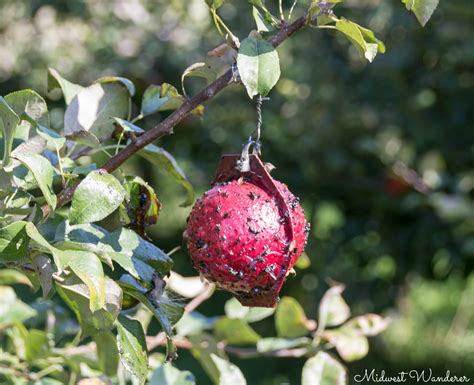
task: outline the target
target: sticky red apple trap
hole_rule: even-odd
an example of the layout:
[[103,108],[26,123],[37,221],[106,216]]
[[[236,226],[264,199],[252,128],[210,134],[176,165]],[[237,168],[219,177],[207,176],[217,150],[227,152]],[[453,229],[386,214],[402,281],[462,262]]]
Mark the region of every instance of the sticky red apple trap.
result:
[[263,163],[257,155],[249,155],[249,171],[243,172],[235,167],[241,159],[239,155],[224,155],[221,159],[211,188],[196,203],[190,215],[185,235],[189,252],[197,270],[220,288],[232,292],[243,305],[270,307],[276,306],[279,293],[286,276],[302,252],[306,242],[307,225],[298,199],[288,189],[285,185],[275,180],[270,176],[267,165]]

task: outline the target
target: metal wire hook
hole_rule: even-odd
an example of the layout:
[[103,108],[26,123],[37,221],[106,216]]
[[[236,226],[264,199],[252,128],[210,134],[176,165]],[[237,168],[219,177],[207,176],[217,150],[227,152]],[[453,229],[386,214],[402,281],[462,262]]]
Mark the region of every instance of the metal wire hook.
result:
[[[261,151],[261,143],[260,139],[261,133],[261,128],[263,123],[262,114],[262,105],[264,100],[269,100],[269,97],[263,97],[259,94],[257,97],[256,104],[257,126],[248,139],[244,144],[240,158],[237,162],[236,167],[239,171],[244,172],[250,171],[250,164],[249,160],[250,150],[251,146],[253,146],[252,154],[256,155],[260,155]],[[252,138],[255,137],[255,139]]]

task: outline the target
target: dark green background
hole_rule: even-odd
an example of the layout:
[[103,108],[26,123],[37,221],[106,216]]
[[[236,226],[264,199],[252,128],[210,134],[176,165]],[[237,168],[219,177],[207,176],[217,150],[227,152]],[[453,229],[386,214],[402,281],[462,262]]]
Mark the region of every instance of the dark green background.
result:
[[[473,202],[474,174],[473,160],[474,44],[472,37],[474,6],[471,0],[442,1],[428,25],[422,29],[399,1],[373,0],[338,5],[335,12],[372,29],[386,43],[387,51],[368,66],[344,38],[331,31],[305,29],[279,48],[282,76],[263,108],[263,159],[277,166],[273,176],[287,184],[300,198],[313,228],[306,251],[313,265],[288,281],[281,294],[294,296],[302,303],[309,317],[315,318],[320,297],[326,289],[328,278],[347,284],[345,295],[355,314],[374,312],[393,315],[394,321],[388,331],[371,342],[371,352],[365,360],[349,365],[351,376],[371,368],[385,369],[388,374],[413,368],[431,368],[441,376],[448,368],[455,374],[474,377],[474,214]],[[221,42],[202,1],[33,1],[0,2],[0,95],[22,88],[33,88],[46,95],[46,67],[56,68],[64,77],[84,85],[103,75],[118,75],[132,79],[138,87],[135,103],[148,85],[166,81],[179,87],[181,74],[187,66],[206,57],[206,53]],[[255,125],[255,108],[242,86],[231,86],[206,105],[203,118],[190,117],[159,143],[175,156],[200,194],[207,189],[221,153],[237,152]],[[135,159],[125,164],[124,171],[139,174],[152,183],[164,205],[159,225],[150,230],[158,246],[167,251],[182,243],[181,236],[189,209],[177,207],[185,197],[179,186],[152,167]],[[251,385],[298,383],[303,360],[264,358],[248,360],[233,360],[241,368]],[[244,1],[229,1],[219,10],[224,20],[241,40],[253,27],[250,6]],[[175,365],[195,372],[199,385],[210,382],[198,364],[183,350]],[[229,294],[221,292],[199,309],[207,315],[221,314]],[[177,271],[184,275],[195,275],[184,249],[174,255]],[[422,194],[402,181],[414,173],[430,187]],[[52,100],[50,112],[58,130],[65,107],[60,100]],[[273,327],[270,320],[256,324],[256,330],[269,337]],[[194,93],[205,83],[192,78],[186,82],[189,95]],[[166,116],[153,116],[145,121],[144,128],[150,128]],[[295,14],[300,14],[305,5],[300,3]]]

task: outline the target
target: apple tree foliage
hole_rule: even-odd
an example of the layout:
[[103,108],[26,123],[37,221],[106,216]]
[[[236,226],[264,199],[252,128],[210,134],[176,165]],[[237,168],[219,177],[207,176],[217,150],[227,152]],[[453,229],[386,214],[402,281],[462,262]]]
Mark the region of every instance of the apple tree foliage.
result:
[[[131,116],[135,86],[129,79],[106,76],[85,87],[64,79],[54,68],[48,71],[48,90],[61,89],[66,106],[62,132],[52,130],[46,100],[34,90],[24,89],[0,97],[1,158],[0,181],[0,382],[8,384],[72,384],[76,383],[188,385],[196,384],[193,373],[172,366],[178,348],[189,349],[214,384],[247,384],[244,375],[228,358],[233,355],[244,358],[259,356],[307,357],[301,374],[304,385],[335,385],[348,383],[348,374],[341,361],[349,362],[363,358],[369,350],[367,337],[379,334],[389,321],[373,313],[351,318],[351,311],[342,296],[343,286],[335,283],[320,300],[318,320],[308,319],[302,307],[293,297],[283,297],[276,309],[246,308],[233,298],[225,304],[224,315],[208,317],[195,310],[197,305],[212,295],[213,287],[196,277],[184,278],[173,271],[173,258],[147,237],[146,229],[159,221],[160,201],[152,186],[138,176],[128,174],[120,168],[111,172],[90,161],[90,155],[99,152],[111,157],[134,143],[144,132],[139,123],[161,111],[177,111],[187,99],[185,84],[188,77],[202,77],[212,82],[224,71],[221,64],[210,61],[192,64],[182,75],[182,91],[170,84],[150,85],[142,95],[139,114]],[[235,81],[241,81],[250,97],[268,94],[280,77],[280,62],[272,38],[291,22],[293,11],[303,13],[303,25],[341,34],[370,62],[386,48],[371,30],[336,14],[338,0],[314,1],[285,10],[281,3],[276,17],[264,1],[250,0],[249,11],[255,21],[256,29],[240,42],[218,15],[223,0],[206,0],[212,19],[226,42],[210,56],[220,56],[219,51],[231,51]],[[134,154],[170,176],[183,187],[183,206],[194,203],[193,187],[173,156],[161,147],[149,143]],[[437,0],[402,0],[423,26],[437,7]],[[276,336],[260,336],[250,324],[274,316]],[[26,304],[14,289],[24,285],[36,293],[38,300]],[[149,335],[148,326],[153,316],[162,329],[157,335]],[[296,267],[304,269],[310,261],[303,256]],[[70,188],[72,193],[66,199],[59,191]],[[200,105],[191,112],[202,115],[204,108]]]

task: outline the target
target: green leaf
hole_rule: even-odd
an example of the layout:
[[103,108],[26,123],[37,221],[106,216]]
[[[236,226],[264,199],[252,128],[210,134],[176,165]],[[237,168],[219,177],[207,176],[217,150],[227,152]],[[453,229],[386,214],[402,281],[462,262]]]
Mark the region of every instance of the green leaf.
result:
[[124,367],[139,384],[144,384],[147,378],[148,362],[148,356],[146,342],[144,332],[140,322],[129,318],[123,315],[119,315],[117,321],[117,342],[120,359]]
[[149,385],[195,385],[196,381],[194,376],[191,372],[187,371],[182,371],[172,366],[171,363],[164,363],[156,368],[149,382]]
[[250,323],[259,321],[264,319],[270,316],[275,312],[275,308],[249,307],[241,305],[239,301],[234,298],[232,298],[226,302],[225,307],[225,312],[228,318],[237,319],[241,319],[245,321]]
[[67,254],[63,251],[58,249],[50,244],[41,234],[38,230],[33,223],[29,222],[30,223],[26,223],[26,232],[31,239],[32,240],[43,249],[46,249],[53,257],[55,264],[61,274],[63,269],[67,266],[71,257],[71,253]]
[[87,224],[77,225],[70,225],[67,221],[61,226],[64,226],[64,234],[63,239],[55,244],[58,249],[70,249],[88,251],[93,252],[101,258],[107,261],[115,261],[133,276],[138,279],[150,282],[156,271],[166,275],[170,270],[173,264],[173,260],[159,248],[142,238],[132,230],[122,228],[110,233],[96,225]]
[[306,252],[303,252],[298,259],[295,264],[295,268],[296,267],[299,269],[306,269],[311,266],[311,261]]
[[36,316],[37,312],[32,308],[18,299],[14,291],[11,287],[5,286],[0,286],[0,298],[2,299],[0,302],[0,327],[12,324],[18,322],[20,323],[29,318]]
[[54,210],[57,202],[56,196],[53,190],[53,179],[55,172],[55,170],[49,161],[43,156],[33,153],[28,153],[18,149],[13,152],[11,156],[19,161],[30,170],[40,189],[48,205]]
[[217,66],[216,62],[212,62],[208,61],[209,62],[201,62],[195,63],[186,68],[181,77],[183,95],[186,95],[186,93],[184,85],[184,81],[186,77],[198,77],[206,79],[208,83],[212,82],[216,79],[218,75],[220,70],[219,66]]
[[252,14],[257,27],[258,32],[270,32],[274,30],[272,24],[268,22],[259,10],[254,6],[252,8]]
[[120,83],[127,88],[128,91],[131,97],[134,96],[136,91],[135,86],[132,81],[126,78],[113,76],[106,76],[108,77],[103,77],[98,79],[93,83],[112,83],[116,82]]
[[323,331],[326,326],[336,326],[341,324],[347,320],[350,316],[350,309],[344,300],[341,295],[344,290],[344,285],[336,285],[327,290],[322,299],[319,306],[319,329]]
[[68,267],[87,285],[89,290],[90,306],[90,310],[93,312],[98,310],[105,305],[105,278],[101,262],[97,256],[93,253],[85,251],[68,250],[63,253],[72,255],[71,256]]
[[49,340],[47,335],[43,330],[32,329],[28,330],[25,326],[21,324],[17,324],[16,326],[19,331],[24,343],[24,350],[25,359],[30,363],[39,358],[47,355],[49,348]]
[[[48,127],[50,126],[50,122],[47,105],[44,99],[36,92],[30,89],[25,89],[23,90],[13,92],[5,96],[5,99],[9,105],[18,116],[25,114],[43,126]],[[22,124],[29,128],[31,124],[28,122],[23,122]]]
[[343,327],[338,329],[326,330],[322,335],[323,338],[336,347],[338,353],[344,361],[349,362],[358,360],[366,356],[369,350],[368,340],[365,336],[357,335],[351,330],[346,329]]
[[97,148],[102,144],[97,136],[90,132],[86,131],[78,131],[73,133],[66,135],[66,138],[71,141],[73,141],[91,148]]
[[[17,270],[4,268],[0,270],[0,285],[8,285],[21,284],[26,285],[32,287],[32,283],[31,282],[26,275],[21,272]],[[3,256],[0,250],[0,258],[4,257]],[[0,241],[1,243],[1,238]]]
[[61,88],[66,104],[69,105],[73,98],[80,92],[85,88],[73,83],[63,78],[55,69],[49,68],[48,71],[48,78],[47,91],[49,92],[57,88]]
[[190,335],[188,338],[192,343],[191,353],[195,359],[199,361],[199,362],[214,384],[219,383],[220,373],[218,369],[211,356],[213,354],[227,360],[228,359],[224,352],[218,346],[216,339],[211,334],[204,334]]
[[250,98],[258,94],[266,96],[276,83],[280,76],[280,69],[278,53],[270,43],[262,39],[259,35],[254,33],[242,41],[239,50],[237,57],[237,64],[240,76]]
[[64,133],[67,136],[83,131],[89,132],[101,139],[110,137],[114,131],[113,121],[112,117],[127,118],[130,107],[130,95],[128,89],[121,84],[114,82],[112,83],[94,84],[80,91],[71,101],[66,110],[64,120]]
[[289,337],[291,338],[304,336],[308,334],[310,330],[308,326],[308,321],[302,307],[294,298],[288,297],[283,297],[277,307],[275,315],[275,324],[278,336],[283,337]]
[[151,273],[159,272],[165,274],[169,272],[173,264],[173,260],[159,248],[142,238],[132,230],[122,228],[104,236],[100,241],[99,245],[104,253],[108,254],[110,258],[120,264],[124,269],[137,278],[143,279],[147,281],[151,281],[150,270],[144,267],[139,263],[141,262],[152,267]]
[[244,321],[240,319],[231,319],[226,317],[222,317],[215,323],[214,328],[216,337],[221,340],[225,340],[227,344],[234,345],[251,345],[255,344],[259,341],[261,337]]
[[211,354],[211,358],[217,368],[219,372],[219,380],[218,385],[247,385],[245,378],[240,370],[237,366],[226,360],[220,357],[215,354]]
[[126,194],[125,190],[114,176],[101,169],[90,173],[86,177],[78,186],[74,193],[70,210],[69,217],[71,224],[77,224],[89,222],[95,222],[103,219],[109,215],[118,208],[124,199]]
[[15,261],[22,258],[26,256],[28,245],[29,240],[27,236],[25,228],[27,222],[19,221],[20,222],[15,222],[5,227],[0,229],[0,261]]
[[172,110],[176,109],[184,102],[184,98],[180,95],[175,87],[167,83],[164,83],[159,86],[155,85],[150,85],[145,91],[142,100],[140,115],[143,117],[161,111]]
[[206,330],[210,330],[213,328],[216,321],[218,317],[207,317],[200,313],[195,311],[189,313],[184,313],[182,318],[180,320],[176,325],[177,335],[180,336],[196,335]]
[[181,206],[190,206],[194,201],[194,189],[184,173],[172,155],[162,148],[151,144],[145,147],[145,148],[138,152],[138,155],[144,158],[153,164],[159,167],[159,169],[169,174],[180,184],[184,187],[187,193],[187,199]]
[[337,21],[335,27],[346,36],[369,62],[372,62],[378,52],[383,53],[385,52],[385,47],[383,43],[374,36],[373,32],[365,28],[364,28],[353,22],[344,18]]
[[278,27],[280,23],[276,17],[272,15],[270,11],[266,8],[264,0],[249,0],[250,5],[251,4],[260,11],[263,15],[264,19],[266,22],[274,27]]
[[356,335],[369,336],[374,336],[379,334],[387,328],[390,323],[390,319],[381,317],[380,315],[374,314],[365,314],[367,315],[359,316],[354,318],[349,321],[343,326],[344,330],[347,330]]
[[327,353],[320,351],[314,356],[307,360],[303,367],[302,376],[302,385],[343,385],[347,384],[347,373],[346,369],[342,364]]
[[39,124],[28,116],[22,115],[22,119],[26,120],[31,123],[35,128],[36,126],[36,131],[40,136],[46,140],[49,145],[53,147],[58,151],[63,147],[66,142],[66,138],[51,130]]
[[4,167],[8,165],[10,161],[10,155],[12,148],[16,128],[20,121],[18,116],[8,104],[4,98],[0,96],[0,126],[2,130],[4,143],[3,166]]
[[114,121],[126,132],[130,132],[139,133],[139,134],[145,132],[143,129],[126,120],[114,117]]
[[270,352],[285,349],[290,349],[303,346],[311,346],[311,339],[304,337],[292,339],[286,338],[264,338],[257,342],[257,351],[261,353]]
[[99,332],[94,335],[93,339],[96,344],[97,350],[98,362],[100,370],[107,376],[112,376],[116,375],[118,367],[119,354],[118,353],[117,340],[113,334],[109,331],[105,331],[103,332]]
[[421,25],[424,27],[431,17],[433,13],[436,9],[439,3],[439,0],[402,0],[402,3],[404,3],[407,9],[413,12]]
[[61,297],[74,313],[81,326],[82,337],[90,336],[100,331],[110,331],[121,309],[122,297],[122,290],[114,281],[105,276],[105,302],[103,307],[94,312],[90,311],[90,295],[88,287],[76,276],[72,274],[62,282],[56,282],[56,288]]

